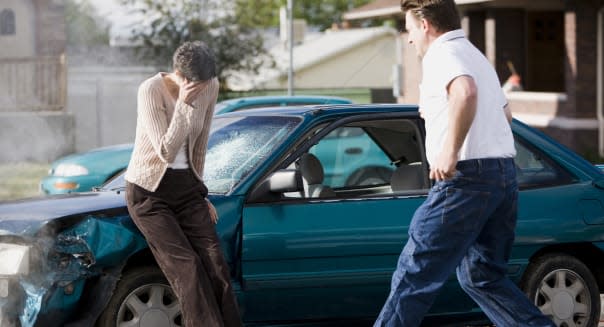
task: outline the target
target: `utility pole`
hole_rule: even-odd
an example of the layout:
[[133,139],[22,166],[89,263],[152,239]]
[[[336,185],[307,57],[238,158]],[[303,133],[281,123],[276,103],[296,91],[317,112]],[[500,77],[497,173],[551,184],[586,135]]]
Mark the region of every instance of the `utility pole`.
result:
[[288,44],[289,58],[288,81],[288,96],[294,95],[294,80],[293,59],[293,49],[294,43],[293,36],[294,38],[293,25],[294,27],[293,20],[293,0],[287,0],[288,23],[289,27],[288,32]]

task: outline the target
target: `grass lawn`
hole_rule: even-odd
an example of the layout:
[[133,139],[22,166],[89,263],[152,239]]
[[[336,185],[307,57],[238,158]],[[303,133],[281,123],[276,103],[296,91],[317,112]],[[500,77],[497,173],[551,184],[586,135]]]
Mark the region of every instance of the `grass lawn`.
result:
[[50,164],[30,163],[12,163],[10,164],[0,164],[0,201],[23,198],[40,195],[39,184],[42,178],[47,175]]

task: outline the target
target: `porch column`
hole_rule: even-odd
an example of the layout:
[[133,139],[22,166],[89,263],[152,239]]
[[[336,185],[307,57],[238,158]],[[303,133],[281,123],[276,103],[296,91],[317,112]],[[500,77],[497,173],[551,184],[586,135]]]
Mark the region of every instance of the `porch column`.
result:
[[506,62],[511,61],[519,75],[524,79],[526,50],[525,43],[526,45],[525,11],[522,9],[491,9],[486,12],[485,29],[485,54],[489,60],[494,65],[502,84],[511,74]]

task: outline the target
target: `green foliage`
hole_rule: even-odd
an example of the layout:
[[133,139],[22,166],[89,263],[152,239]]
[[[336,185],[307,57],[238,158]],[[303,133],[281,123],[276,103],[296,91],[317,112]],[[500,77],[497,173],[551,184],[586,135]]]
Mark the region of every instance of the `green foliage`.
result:
[[238,19],[239,23],[244,26],[255,27],[270,27],[279,26],[279,10],[282,0],[257,0],[253,1],[245,0],[236,0],[235,15]]
[[140,14],[142,20],[133,25],[134,41],[141,44],[140,51],[147,62],[162,67],[170,67],[172,54],[179,45],[186,41],[201,40],[214,50],[217,58],[217,67],[222,89],[226,88],[225,80],[230,71],[241,71],[256,72],[264,60],[270,60],[263,47],[263,41],[260,35],[256,30],[244,25],[240,24],[224,5],[216,0],[121,0],[122,4],[130,8],[132,12]]
[[[317,27],[322,30],[330,27],[335,22],[340,22],[343,13],[370,2],[369,0],[293,0],[294,12],[294,18],[302,18],[306,20],[309,25]],[[264,27],[279,26],[279,10],[280,6],[286,6],[287,0],[257,0],[253,1],[245,0],[236,0],[236,15],[241,23],[249,26]]]
[[19,199],[23,198],[36,196],[40,195],[39,184],[42,178],[46,176],[50,167],[48,164],[23,162],[24,163],[10,163],[0,164],[0,201]]
[[65,0],[65,13],[67,28],[67,40],[69,45],[94,45],[109,44],[109,23],[99,16],[89,0]]

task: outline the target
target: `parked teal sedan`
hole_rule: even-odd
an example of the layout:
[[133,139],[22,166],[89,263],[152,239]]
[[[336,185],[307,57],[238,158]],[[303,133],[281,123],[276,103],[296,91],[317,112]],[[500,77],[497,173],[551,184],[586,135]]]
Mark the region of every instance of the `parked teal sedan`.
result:
[[[219,214],[218,231],[246,325],[284,325],[304,322],[307,326],[332,325],[371,325],[388,294],[390,279],[402,247],[407,238],[407,230],[415,209],[424,201],[431,187],[424,148],[424,126],[416,107],[400,105],[329,105],[249,110],[214,117],[203,176]],[[7,285],[0,294],[0,315],[8,324],[23,318],[40,326],[62,326],[71,323],[84,326],[143,326],[150,319],[165,326],[182,326],[177,300],[154,260],[145,241],[129,217],[124,199],[124,182],[121,174],[99,191],[0,203],[0,285]],[[517,234],[507,273],[557,326],[597,327],[600,313],[600,292],[604,287],[604,172],[540,132],[514,120],[512,125],[518,154],[516,160],[520,190]],[[373,157],[395,170],[386,182],[363,184],[361,179],[348,185],[326,180],[323,167],[328,159],[337,168],[356,164],[349,157],[354,153],[344,139],[351,131],[366,136],[381,153]],[[425,321],[427,326],[466,326],[468,319],[479,321],[485,318],[451,275]],[[328,156],[317,148],[326,142],[344,145]]]
[[[40,188],[43,194],[62,194],[67,193],[89,191],[93,188],[101,185],[125,169],[128,165],[134,144],[124,144],[94,149],[86,152],[73,154],[59,159],[52,163],[48,175],[40,182]],[[261,107],[310,105],[315,104],[350,104],[350,100],[342,97],[328,96],[299,95],[297,96],[265,96],[245,97],[226,100],[217,103],[215,109],[215,115],[242,110]]]

